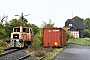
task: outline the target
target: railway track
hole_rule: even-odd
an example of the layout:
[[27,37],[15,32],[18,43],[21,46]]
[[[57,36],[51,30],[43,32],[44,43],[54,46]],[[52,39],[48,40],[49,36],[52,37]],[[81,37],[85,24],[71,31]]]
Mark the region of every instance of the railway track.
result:
[[[0,56],[0,60],[36,60],[37,58],[38,57],[27,55],[26,54],[25,49],[27,48],[21,49],[13,49],[9,48],[11,49],[5,49],[3,54],[1,55]],[[41,60],[43,60],[43,58],[38,59]]]
[[20,49],[15,49],[7,48],[9,49],[5,49],[4,51],[5,52],[1,54],[0,57],[4,56],[11,53],[15,53],[14,52],[19,50]]
[[4,49],[4,51],[6,51],[11,49],[13,48],[8,48]]
[[29,55],[21,57],[17,60],[23,60],[31,56]]
[[0,56],[0,60],[19,60],[28,59],[26,58],[30,57],[30,55],[26,55],[25,49],[27,48],[21,49],[13,49],[9,48],[11,49],[5,49],[5,52],[1,55]]

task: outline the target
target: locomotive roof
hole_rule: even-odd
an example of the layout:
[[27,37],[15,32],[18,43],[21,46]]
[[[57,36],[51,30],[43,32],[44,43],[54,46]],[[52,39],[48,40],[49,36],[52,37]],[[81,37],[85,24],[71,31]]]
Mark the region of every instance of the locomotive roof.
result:
[[30,28],[26,26],[16,26],[13,28],[19,28],[21,27],[26,28]]

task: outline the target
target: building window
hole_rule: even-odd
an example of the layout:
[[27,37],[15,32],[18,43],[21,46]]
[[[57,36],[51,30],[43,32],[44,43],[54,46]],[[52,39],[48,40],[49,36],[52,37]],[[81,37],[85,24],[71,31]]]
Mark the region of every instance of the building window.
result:
[[69,24],[69,26],[72,26],[72,24]]

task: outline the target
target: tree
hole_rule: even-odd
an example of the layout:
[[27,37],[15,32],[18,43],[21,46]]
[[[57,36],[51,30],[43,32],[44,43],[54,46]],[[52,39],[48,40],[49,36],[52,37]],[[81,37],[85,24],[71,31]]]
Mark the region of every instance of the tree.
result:
[[10,37],[12,30],[12,29],[9,22],[7,22],[4,27],[6,34],[6,38],[10,38]]
[[[22,18],[21,17],[18,19],[12,19],[10,22],[10,24],[12,27],[17,26],[22,26]],[[28,20],[24,18],[23,19],[23,25],[26,26],[28,22]]]
[[33,35],[37,35],[35,34],[39,33],[39,27],[34,24],[32,24],[28,23],[27,26],[32,28],[33,32]]
[[4,16],[4,14],[0,20],[0,39],[2,39],[6,37],[7,35],[5,34],[7,34],[5,29],[5,25],[3,24],[4,20],[6,23],[7,19],[8,16]]
[[86,18],[84,21],[84,29],[89,29],[90,31],[90,18]]
[[90,18],[86,18],[84,21],[84,37],[90,37]]
[[84,29],[84,37],[86,37],[90,38],[90,30],[86,29]]
[[74,16],[76,17],[72,18],[72,20],[77,19],[82,19],[78,16]]
[[1,28],[0,31],[0,39],[1,39],[5,38],[6,34],[6,32],[4,28],[2,27],[0,27]]
[[53,28],[54,26],[54,22],[53,24],[50,18],[48,23],[47,23],[43,21],[42,20],[43,24],[41,24],[42,28]]

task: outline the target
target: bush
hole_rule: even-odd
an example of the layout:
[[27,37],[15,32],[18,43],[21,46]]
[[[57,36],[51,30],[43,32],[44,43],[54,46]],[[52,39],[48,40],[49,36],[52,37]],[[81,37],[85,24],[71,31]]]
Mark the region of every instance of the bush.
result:
[[36,48],[37,48],[41,47],[43,42],[42,39],[42,28],[40,28],[39,32],[41,33],[36,33],[38,34],[34,35],[32,42],[32,46]]
[[4,52],[4,50],[3,50],[6,46],[6,44],[4,40],[0,40],[0,54]]
[[5,51],[2,49],[0,49],[0,55]]
[[84,29],[84,37],[89,37],[90,39],[90,31],[88,29]]
[[74,37],[66,27],[63,27],[63,28],[66,32],[66,37],[67,41],[72,38],[74,38]]
[[32,46],[37,49],[38,48],[42,46],[42,40],[40,36],[38,35],[36,35],[33,40],[32,42]]
[[6,43],[5,40],[1,39],[0,42],[0,47],[6,48],[4,47],[6,47]]

